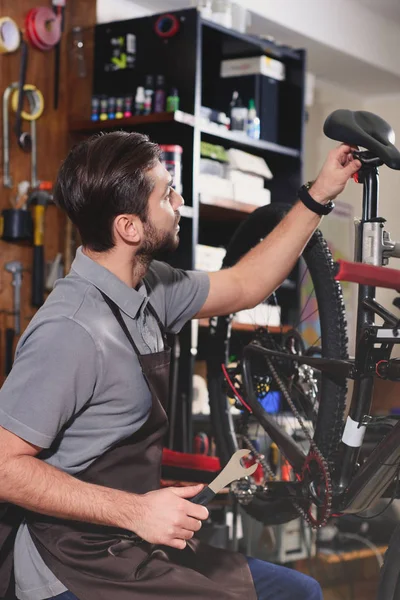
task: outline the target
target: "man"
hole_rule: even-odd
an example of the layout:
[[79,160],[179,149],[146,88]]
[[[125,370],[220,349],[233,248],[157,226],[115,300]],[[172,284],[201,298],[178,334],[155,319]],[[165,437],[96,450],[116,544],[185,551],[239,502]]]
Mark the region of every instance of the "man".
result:
[[21,600],[73,600],[127,600],[131,598],[196,598],[219,597],[226,600],[243,598],[316,600],[322,598],[319,584],[299,573],[200,544],[193,536],[208,516],[207,508],[189,502],[202,486],[159,489],[161,445],[167,424],[165,412],[170,354],[164,343],[164,330],[177,333],[188,319],[222,315],[257,305],[285,279],[320,221],[320,208],[343,191],[348,179],[361,165],[352,159],[351,148],[343,145],[332,151],[313,186],[273,232],[234,267],[215,273],[184,272],[152,259],[156,252],[177,247],[182,199],[171,186],[170,176],[159,161],[159,148],[141,134],[117,132],[91,138],[75,147],[62,165],[55,188],[55,201],[78,227],[83,242],[68,276],[60,281],[28,326],[18,345],[14,366],[0,393],[0,502],[9,503],[0,527],[1,563],[0,596],[14,597],[14,581],[9,582],[10,554],[16,532],[14,548],[15,594]]

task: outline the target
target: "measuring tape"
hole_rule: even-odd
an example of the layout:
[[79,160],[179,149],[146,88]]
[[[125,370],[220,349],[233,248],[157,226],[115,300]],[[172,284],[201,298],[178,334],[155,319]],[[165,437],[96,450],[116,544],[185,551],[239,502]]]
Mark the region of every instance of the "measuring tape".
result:
[[55,14],[53,10],[47,7],[37,7],[30,10],[27,15],[25,21],[25,27],[26,35],[30,43],[36,48],[43,51],[51,50],[55,46],[57,45],[61,37],[61,16]]
[[[36,120],[42,115],[44,107],[44,99],[42,94],[40,90],[35,86],[31,84],[25,84],[23,89],[25,93],[30,93],[34,101],[34,107],[31,113],[28,113],[22,109],[21,114],[21,118],[27,121],[31,121]],[[12,108],[16,113],[18,106],[19,90],[15,89],[12,93],[11,100],[11,104]]]
[[21,40],[21,35],[18,26],[14,20],[8,17],[2,17],[0,20],[0,54],[4,54],[14,52],[19,48]]

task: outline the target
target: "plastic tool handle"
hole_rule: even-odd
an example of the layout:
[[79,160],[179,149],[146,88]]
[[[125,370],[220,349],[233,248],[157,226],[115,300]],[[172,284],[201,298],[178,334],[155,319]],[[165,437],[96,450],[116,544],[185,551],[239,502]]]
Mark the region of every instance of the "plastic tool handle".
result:
[[9,374],[12,368],[13,362],[13,350],[15,333],[13,329],[7,328],[5,334],[5,366],[4,364],[5,371],[5,375]]
[[190,502],[197,504],[204,505],[204,506],[208,504],[215,496],[215,492],[209,487],[208,486],[201,490],[197,495],[190,499]]
[[31,302],[33,307],[40,307],[44,302],[44,285],[45,281],[44,266],[44,250],[43,246],[34,246],[33,253],[33,263],[32,286],[32,297]]

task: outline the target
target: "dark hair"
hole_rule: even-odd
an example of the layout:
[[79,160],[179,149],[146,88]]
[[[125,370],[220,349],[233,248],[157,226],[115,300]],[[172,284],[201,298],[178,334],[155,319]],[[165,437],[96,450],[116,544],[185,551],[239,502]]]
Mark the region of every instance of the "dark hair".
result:
[[118,131],[94,136],[76,145],[72,149],[60,168],[54,190],[54,202],[64,210],[78,229],[84,245],[95,251],[107,251],[115,245],[112,233],[112,221],[120,214],[135,214],[145,223],[148,212],[148,199],[154,185],[146,172],[156,165],[160,155],[159,146],[149,141],[148,137],[141,134]]

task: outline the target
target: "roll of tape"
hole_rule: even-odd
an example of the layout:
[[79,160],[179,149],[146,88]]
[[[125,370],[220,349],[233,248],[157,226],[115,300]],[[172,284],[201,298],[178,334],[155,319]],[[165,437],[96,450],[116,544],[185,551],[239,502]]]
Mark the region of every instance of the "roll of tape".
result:
[[[27,121],[32,121],[38,119],[42,115],[44,107],[44,99],[42,93],[34,85],[30,84],[25,84],[23,90],[24,88],[24,93],[31,93],[34,100],[35,107],[33,112],[29,113],[23,110],[21,112],[21,118]],[[18,106],[19,90],[15,89],[12,94],[11,99],[11,104],[12,108],[16,113]]]
[[61,36],[61,19],[60,15],[56,15],[50,8],[41,6],[31,9],[26,16],[25,24],[26,34],[31,44],[36,48],[45,51],[52,49],[60,40]]
[[14,20],[8,17],[2,17],[0,20],[0,54],[4,54],[14,52],[19,48],[21,40],[21,36],[20,31],[18,26]]

